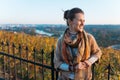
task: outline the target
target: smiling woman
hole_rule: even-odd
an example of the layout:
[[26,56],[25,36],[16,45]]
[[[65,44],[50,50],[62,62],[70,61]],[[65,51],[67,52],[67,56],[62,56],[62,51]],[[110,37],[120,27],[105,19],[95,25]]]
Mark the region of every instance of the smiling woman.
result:
[[60,71],[59,79],[58,80],[90,80],[92,79],[91,65],[97,61],[101,56],[102,54],[100,49],[97,44],[95,39],[91,34],[87,33],[84,29],[84,23],[85,21],[84,16],[84,12],[79,8],[73,8],[70,10],[65,11],[64,16],[65,19],[67,23],[68,28],[65,31],[63,35],[59,38],[55,52],[55,56],[54,60],[55,68],[63,71]]

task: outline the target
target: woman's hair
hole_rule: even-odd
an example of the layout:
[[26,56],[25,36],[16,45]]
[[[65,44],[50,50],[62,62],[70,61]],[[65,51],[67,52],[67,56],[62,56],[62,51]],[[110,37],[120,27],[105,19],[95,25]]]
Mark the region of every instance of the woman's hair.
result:
[[70,10],[66,10],[64,13],[64,18],[67,22],[67,25],[69,25],[67,20],[70,19],[71,21],[75,18],[75,14],[78,13],[83,13],[84,14],[83,10],[79,8],[73,8]]

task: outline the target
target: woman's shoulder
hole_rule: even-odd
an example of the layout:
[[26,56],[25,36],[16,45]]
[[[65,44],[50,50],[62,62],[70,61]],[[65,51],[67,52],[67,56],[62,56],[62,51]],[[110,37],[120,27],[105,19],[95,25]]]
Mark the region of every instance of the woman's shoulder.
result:
[[88,33],[87,34],[88,38],[90,42],[95,42],[96,40],[94,36],[92,34]]
[[63,35],[61,35],[58,39],[57,43],[58,42],[60,45],[62,43]]
[[91,33],[87,33],[87,36],[90,38],[94,38],[94,37]]

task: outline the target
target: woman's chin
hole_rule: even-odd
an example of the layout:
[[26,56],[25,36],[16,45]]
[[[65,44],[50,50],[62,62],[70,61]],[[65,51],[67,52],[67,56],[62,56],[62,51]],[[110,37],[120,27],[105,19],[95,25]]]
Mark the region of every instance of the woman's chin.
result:
[[84,31],[82,30],[84,29],[79,29],[80,32]]

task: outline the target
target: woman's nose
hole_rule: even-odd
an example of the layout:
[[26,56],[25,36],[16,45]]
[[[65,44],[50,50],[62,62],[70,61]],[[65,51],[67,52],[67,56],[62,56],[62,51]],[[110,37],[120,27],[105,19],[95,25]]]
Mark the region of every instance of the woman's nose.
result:
[[84,25],[84,21],[81,21],[81,25]]

